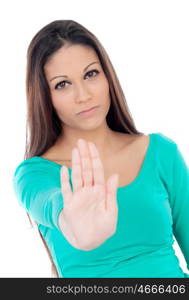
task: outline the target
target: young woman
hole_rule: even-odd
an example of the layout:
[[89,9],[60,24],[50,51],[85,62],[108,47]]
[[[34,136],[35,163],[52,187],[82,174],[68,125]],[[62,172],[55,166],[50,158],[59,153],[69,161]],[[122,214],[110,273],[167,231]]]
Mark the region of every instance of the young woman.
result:
[[26,85],[27,95],[27,127],[30,136],[27,135],[25,158],[17,167],[13,177],[14,190],[19,201],[36,225],[52,262],[53,269],[58,277],[174,277],[189,277],[181,268],[173,247],[173,235],[177,239],[189,268],[189,169],[175,141],[161,133],[153,133],[146,135],[137,130],[128,107],[116,73],[104,48],[96,37],[88,30],[80,24],[71,20],[58,20],[49,23],[34,36],[28,48]]

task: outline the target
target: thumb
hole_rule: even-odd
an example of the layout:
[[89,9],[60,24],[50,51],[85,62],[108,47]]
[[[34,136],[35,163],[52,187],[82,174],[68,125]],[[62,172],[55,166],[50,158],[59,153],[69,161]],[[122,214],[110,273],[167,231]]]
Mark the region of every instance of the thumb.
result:
[[65,206],[70,203],[70,200],[72,196],[72,191],[70,186],[69,179],[68,168],[66,166],[62,166],[60,170],[60,172],[61,180],[60,178],[61,186],[62,195],[64,202],[64,206]]

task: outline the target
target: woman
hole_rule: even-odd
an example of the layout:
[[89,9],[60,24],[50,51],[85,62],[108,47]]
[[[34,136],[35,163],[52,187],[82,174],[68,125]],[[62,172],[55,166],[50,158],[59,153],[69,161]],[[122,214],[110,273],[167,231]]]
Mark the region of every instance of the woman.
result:
[[26,143],[26,150],[24,159],[16,168],[13,179],[14,188],[17,197],[29,216],[34,220],[52,262],[53,269],[58,277],[189,277],[181,268],[172,246],[175,235],[189,267],[189,176],[188,167],[176,143],[171,139],[160,133],[143,134],[136,129],[115,71],[105,50],[96,37],[88,30],[80,24],[71,20],[57,20],[47,25],[36,34],[29,45],[27,56],[27,76],[26,80],[27,96],[27,123],[30,136]]

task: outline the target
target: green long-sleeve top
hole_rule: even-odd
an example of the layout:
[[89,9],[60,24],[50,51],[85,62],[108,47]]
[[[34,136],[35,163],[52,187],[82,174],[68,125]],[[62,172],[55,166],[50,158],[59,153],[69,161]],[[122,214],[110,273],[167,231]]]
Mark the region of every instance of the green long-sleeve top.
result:
[[[67,277],[84,278],[91,277],[98,278],[103,277],[142,278],[189,277],[181,268],[179,260],[175,253],[173,245],[175,237],[185,258],[188,270],[189,270],[189,169],[178,146],[175,141],[161,133],[149,133],[149,144],[140,170],[137,176],[130,184],[117,188],[118,218],[116,232],[102,244],[98,247],[89,251],[76,249],[67,241],[59,227],[58,218],[60,212],[64,206],[64,199],[61,189],[60,172],[62,165],[38,156],[33,157],[23,161],[17,166],[13,178],[13,184],[16,196],[20,203],[36,223],[47,244],[60,277]],[[70,183],[72,189],[72,169],[69,168]],[[127,165],[124,170],[127,172]]]

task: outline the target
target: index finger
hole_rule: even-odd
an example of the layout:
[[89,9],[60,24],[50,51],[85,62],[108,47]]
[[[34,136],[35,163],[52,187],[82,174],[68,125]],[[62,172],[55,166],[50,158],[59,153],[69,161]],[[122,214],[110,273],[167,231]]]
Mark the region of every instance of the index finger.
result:
[[94,185],[104,185],[105,183],[104,172],[104,168],[102,162],[100,158],[99,152],[97,148],[94,143],[90,142],[88,142],[91,157],[92,167],[93,171]]

